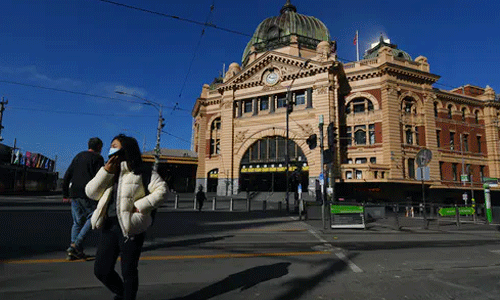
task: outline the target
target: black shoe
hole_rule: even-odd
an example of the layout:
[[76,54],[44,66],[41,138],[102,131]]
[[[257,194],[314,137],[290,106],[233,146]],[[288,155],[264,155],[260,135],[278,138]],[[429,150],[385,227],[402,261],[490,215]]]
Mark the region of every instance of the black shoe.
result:
[[72,246],[71,246],[66,250],[68,255],[67,259],[69,260],[82,259],[86,259],[87,257],[84,253],[84,252],[79,250],[76,248]]

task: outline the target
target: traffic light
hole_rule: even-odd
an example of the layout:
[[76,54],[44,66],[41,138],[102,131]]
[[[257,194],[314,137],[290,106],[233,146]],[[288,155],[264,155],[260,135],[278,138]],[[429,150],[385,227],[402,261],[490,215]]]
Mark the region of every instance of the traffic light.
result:
[[313,134],[307,138],[306,142],[311,150],[317,147],[317,135],[315,134]]
[[292,95],[291,91],[288,91],[287,94],[286,102],[287,112],[289,114],[293,112],[293,106],[294,104],[292,100]]
[[333,122],[331,122],[328,126],[327,130],[328,142],[328,146],[329,148],[333,148],[335,143],[337,143],[337,128],[335,127]]

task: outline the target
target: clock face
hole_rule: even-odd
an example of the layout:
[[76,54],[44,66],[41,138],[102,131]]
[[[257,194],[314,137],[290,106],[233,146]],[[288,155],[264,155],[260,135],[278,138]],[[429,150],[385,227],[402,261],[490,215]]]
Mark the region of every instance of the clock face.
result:
[[274,72],[270,72],[266,77],[266,83],[270,85],[273,85],[277,83],[279,78],[278,74]]

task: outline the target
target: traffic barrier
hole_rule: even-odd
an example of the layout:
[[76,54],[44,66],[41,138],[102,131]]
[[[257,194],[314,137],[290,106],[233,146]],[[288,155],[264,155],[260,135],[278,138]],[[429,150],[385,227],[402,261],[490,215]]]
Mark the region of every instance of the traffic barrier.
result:
[[233,207],[234,204],[232,196],[230,199],[230,211],[233,211],[234,205]]
[[179,199],[179,195],[175,195],[174,209],[178,209]]
[[196,201],[197,203],[196,199],[196,195],[194,198],[194,210],[196,210]]
[[216,198],[214,195],[212,202],[212,210],[215,211],[216,209]]
[[265,200],[262,202],[263,206],[262,210],[265,212],[266,212],[267,206],[267,201]]

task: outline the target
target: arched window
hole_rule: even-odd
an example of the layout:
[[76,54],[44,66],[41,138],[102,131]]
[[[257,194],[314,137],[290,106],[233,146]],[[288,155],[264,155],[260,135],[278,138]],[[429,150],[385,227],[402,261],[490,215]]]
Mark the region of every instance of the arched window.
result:
[[[250,146],[243,156],[241,162],[242,164],[261,163],[281,163],[285,161],[285,138],[278,136],[269,136],[258,140]],[[293,141],[289,139],[288,145],[290,161],[308,162],[301,148]]]
[[450,105],[452,104],[448,105],[448,118],[451,119],[452,119],[452,105]]
[[474,114],[475,114],[475,123],[478,124],[479,122],[479,112],[477,109]]
[[221,128],[221,118],[217,118],[212,122],[211,126],[210,147],[210,154],[212,155],[216,154],[220,154],[220,138],[221,132],[220,134]]
[[461,114],[462,118],[462,121],[465,121],[466,113],[466,108],[465,107],[461,109],[461,110],[462,116]]
[[405,128],[405,129],[406,144],[410,144],[409,145],[413,144],[413,134],[411,126],[407,125]]
[[404,113],[408,114],[412,113],[416,114],[416,102],[413,98],[409,97],[405,97],[403,100],[402,105],[402,109]]
[[434,102],[434,116],[437,117],[438,117],[438,103],[436,102]]
[[354,135],[355,143],[358,145],[366,145],[366,125],[359,125],[354,127]]

